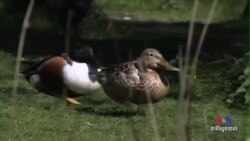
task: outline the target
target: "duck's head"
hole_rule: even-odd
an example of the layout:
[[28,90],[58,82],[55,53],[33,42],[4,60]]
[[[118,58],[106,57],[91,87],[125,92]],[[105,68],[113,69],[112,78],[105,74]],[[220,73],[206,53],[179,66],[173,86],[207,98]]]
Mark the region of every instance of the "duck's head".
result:
[[156,69],[163,68],[167,70],[174,71],[179,71],[179,69],[168,62],[158,50],[153,48],[148,48],[143,51],[138,59],[138,60],[143,68]]
[[92,47],[84,45],[78,43],[77,46],[77,47],[81,49],[78,49],[76,50],[71,53],[72,59],[73,60],[81,63],[85,63],[89,64],[94,67],[96,68],[100,66],[99,62],[95,56],[93,51]]

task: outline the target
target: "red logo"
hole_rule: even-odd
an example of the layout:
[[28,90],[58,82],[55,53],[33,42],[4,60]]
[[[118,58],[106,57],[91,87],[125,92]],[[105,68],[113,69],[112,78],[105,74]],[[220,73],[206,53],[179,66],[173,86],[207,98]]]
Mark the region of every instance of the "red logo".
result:
[[221,126],[223,121],[223,117],[219,116],[216,116],[216,122],[218,126]]
[[217,125],[220,126],[224,125],[231,126],[232,124],[232,120],[230,116],[223,117],[221,116],[216,116],[215,120],[216,120]]

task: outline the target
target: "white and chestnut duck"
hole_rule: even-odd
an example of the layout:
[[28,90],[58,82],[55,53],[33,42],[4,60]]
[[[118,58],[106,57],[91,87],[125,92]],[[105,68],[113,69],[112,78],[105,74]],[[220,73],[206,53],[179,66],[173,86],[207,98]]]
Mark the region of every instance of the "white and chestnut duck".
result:
[[81,56],[78,60],[79,62],[72,60],[68,55],[64,53],[61,55],[56,55],[50,56],[36,63],[22,72],[28,81],[39,91],[54,97],[65,99],[67,102],[67,104],[76,104],[74,105],[81,104],[73,98],[78,97],[89,94],[101,88],[101,86],[96,80],[96,75],[98,71],[98,64],[94,56],[91,48],[85,47],[80,50],[80,54]]

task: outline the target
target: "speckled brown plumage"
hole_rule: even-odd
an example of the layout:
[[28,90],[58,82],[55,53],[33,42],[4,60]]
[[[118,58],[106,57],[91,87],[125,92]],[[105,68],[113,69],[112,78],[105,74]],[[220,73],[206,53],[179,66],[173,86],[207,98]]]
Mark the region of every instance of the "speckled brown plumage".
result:
[[[106,70],[106,81],[103,85],[104,90],[110,98],[118,102],[122,103],[129,102],[137,104],[144,104],[148,103],[148,99],[154,103],[161,101],[167,94],[169,90],[169,84],[166,78],[161,72],[160,66],[154,64],[150,65],[149,63],[159,62],[159,60],[163,60],[162,56],[158,50],[149,48],[145,50],[142,54],[137,60],[120,64]],[[155,53],[154,55],[150,54],[150,52]],[[151,60],[153,56],[155,60]],[[148,58],[150,61],[146,62]],[[145,63],[140,63],[144,61]],[[148,93],[148,98],[147,97]]]

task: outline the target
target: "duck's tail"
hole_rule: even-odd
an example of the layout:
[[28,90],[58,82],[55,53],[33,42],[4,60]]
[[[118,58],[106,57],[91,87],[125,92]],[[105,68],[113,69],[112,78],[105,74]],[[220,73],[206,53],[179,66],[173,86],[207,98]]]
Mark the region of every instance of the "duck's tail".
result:
[[35,61],[35,63],[27,68],[21,71],[20,73],[23,75],[24,75],[24,76],[29,82],[30,77],[34,74],[38,73],[37,68],[38,70],[38,68],[42,63],[55,56],[56,55],[50,55],[52,56],[48,56],[44,58],[41,60]]

